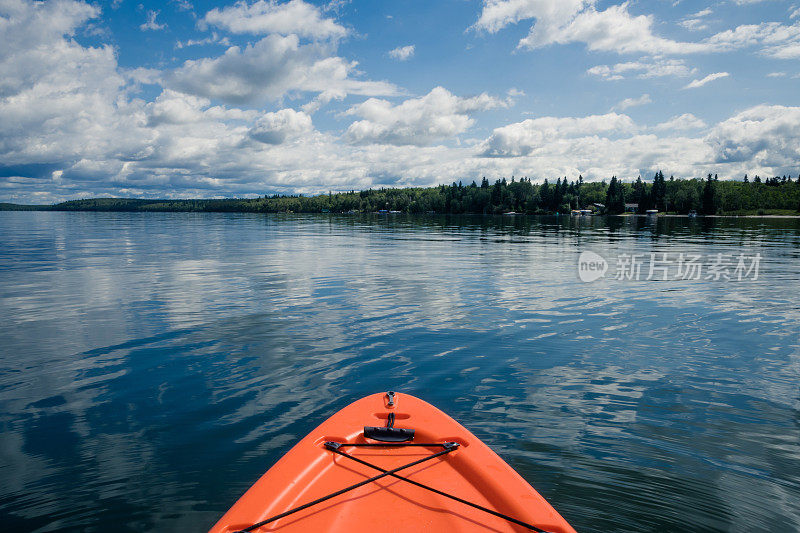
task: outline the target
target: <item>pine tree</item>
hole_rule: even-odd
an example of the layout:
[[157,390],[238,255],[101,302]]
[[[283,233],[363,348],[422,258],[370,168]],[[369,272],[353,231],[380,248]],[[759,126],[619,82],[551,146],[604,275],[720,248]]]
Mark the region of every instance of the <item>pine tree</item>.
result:
[[617,187],[617,183],[616,176],[613,176],[610,182],[606,191],[606,201],[605,199],[606,206],[609,212],[614,212],[612,205],[615,198]]
[[702,205],[703,213],[707,215],[712,215],[716,213],[716,203],[715,184],[712,179],[711,174],[709,174],[704,188],[702,200]]
[[641,179],[641,176],[638,176],[636,181],[634,184],[634,199],[638,206],[638,212],[644,212],[648,207],[648,199],[645,186]]
[[663,173],[660,170],[655,174],[650,196],[650,204],[653,208],[666,210],[665,202],[666,194],[666,185]]
[[549,183],[546,178],[543,183],[540,187],[539,192],[541,203],[544,209],[550,209],[551,196],[550,191],[550,187]]
[[625,208],[624,190],[623,190],[621,182],[617,180],[616,176],[612,176],[611,180],[606,191],[606,207],[609,213],[616,214],[624,212]]

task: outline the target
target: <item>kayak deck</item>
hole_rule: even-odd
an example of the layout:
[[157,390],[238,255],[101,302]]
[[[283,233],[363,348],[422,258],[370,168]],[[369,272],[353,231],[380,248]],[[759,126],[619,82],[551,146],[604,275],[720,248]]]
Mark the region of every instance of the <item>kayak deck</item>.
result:
[[[450,417],[424,401],[406,394],[375,394],[357,401],[332,416],[303,439],[254,484],[212,529],[210,533],[229,533],[247,529],[252,525],[359,483],[363,485],[252,530],[292,532],[417,531],[527,531],[531,529],[383,473],[419,461],[415,465],[398,470],[395,474],[553,533],[575,532],[573,528],[522,477],[472,434]],[[380,442],[363,437],[364,426],[391,426],[390,417],[398,428],[414,428],[413,446]],[[365,443],[379,446],[349,446]],[[342,447],[327,443],[346,443]],[[363,483],[383,474],[382,478]],[[374,466],[365,465],[355,458]]]

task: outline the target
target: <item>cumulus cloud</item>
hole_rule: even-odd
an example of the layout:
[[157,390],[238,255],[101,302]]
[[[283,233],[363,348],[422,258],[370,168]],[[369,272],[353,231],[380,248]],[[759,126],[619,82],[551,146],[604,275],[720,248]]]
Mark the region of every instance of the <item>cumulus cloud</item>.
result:
[[398,47],[389,51],[389,56],[400,61],[405,61],[409,59],[414,55],[415,51],[415,45],[406,45],[408,46]]
[[701,79],[696,79],[692,81],[683,88],[685,89],[698,88],[703,86],[712,81],[730,76],[728,72],[718,72],[716,73],[712,73]]
[[536,19],[527,36],[520,40],[518,47],[533,49],[555,44],[566,44],[574,42],[584,42],[591,51],[613,51],[619,53],[678,54],[702,51],[707,48],[699,43],[679,42],[657,36],[652,31],[653,17],[648,15],[630,15],[627,3],[611,6],[605,10],[597,10],[594,0],[484,0],[484,6],[480,17],[473,27],[493,33],[510,24],[529,19]]
[[112,58],[111,47],[85,48],[77,45],[70,39],[78,28],[88,21],[98,16],[100,12],[98,8],[84,3],[62,2],[47,5],[40,3],[28,4],[21,1],[0,3],[0,29],[0,68],[2,72],[0,79],[0,97],[15,94],[24,87],[29,87],[37,83],[51,87],[66,78],[55,80],[64,66],[77,72],[81,64],[90,66],[96,62],[102,62]]
[[677,59],[658,59],[656,60],[644,60],[619,63],[612,65],[598,65],[587,70],[588,74],[596,76],[609,81],[622,80],[630,76],[634,76],[640,79],[646,79],[658,77],[685,77],[695,73],[697,69],[687,66],[683,60]]
[[[630,13],[628,2],[610,6],[604,10],[597,9],[595,0],[484,0],[482,13],[472,28],[493,33],[510,24],[525,20],[535,19],[527,35],[518,42],[518,48],[535,49],[557,44],[584,43],[590,51],[613,52],[621,54],[644,54],[656,56],[730,51],[751,46],[762,46],[765,54],[786,59],[800,57],[800,52],[795,45],[800,39],[800,24],[788,26],[777,22],[743,25],[721,32],[701,41],[693,42],[677,41],[658,36],[653,30],[655,20],[652,15],[635,15]],[[711,11],[703,10],[684,20],[683,25],[691,29],[700,29],[704,26],[703,19]]]
[[708,142],[714,151],[716,163],[747,163],[755,166],[780,168],[796,166],[800,156],[800,107],[774,106],[760,105],[737,114],[715,126],[708,137]]
[[701,139],[686,137],[664,137],[649,134],[625,136],[620,138],[597,136],[566,138],[543,146],[526,156],[515,158],[497,158],[499,172],[494,175],[525,175],[540,179],[568,176],[573,180],[579,173],[589,180],[606,179],[613,175],[630,179],[640,175],[651,174],[660,169],[669,169],[669,173],[678,176],[694,176],[705,171],[709,167],[703,163],[709,159],[710,150]]
[[[375,98],[351,106],[339,119],[346,121],[344,135],[316,130],[307,109],[288,109],[283,102],[267,109],[238,107],[226,97],[280,99],[305,92],[312,93],[312,104],[376,90],[397,91],[392,85],[359,80],[354,64],[336,56],[333,41],[300,44],[298,36],[273,34],[217,57],[186,63],[176,71],[120,68],[111,46],[83,46],[73,37],[100,13],[95,6],[75,1],[40,2],[0,1],[0,199],[41,203],[85,196],[198,197],[259,195],[274,192],[315,192],[385,186],[425,186],[464,177],[523,175],[538,178],[583,174],[585,178],[632,177],[662,168],[679,177],[718,172],[721,176],[748,173],[771,175],[796,172],[800,142],[800,107],[756,106],[709,127],[688,112],[651,128],[638,127],[628,115],[617,113],[582,116],[540,117],[495,128],[489,135],[474,127],[477,112],[511,104],[509,99],[489,96],[460,97],[443,88],[398,102]],[[134,92],[141,83],[159,96],[147,99]],[[648,67],[618,69],[625,75],[647,75]],[[270,64],[288,77],[269,76]]]
[[508,103],[484,93],[478,96],[466,98],[456,96],[441,87],[436,87],[425,96],[408,99],[397,105],[393,105],[387,100],[372,98],[347,110],[345,114],[358,116],[363,118],[351,124],[347,130],[346,137],[349,142],[359,144],[367,143],[423,146],[455,136],[467,130],[475,122],[470,113],[504,106]]
[[160,70],[141,67],[136,68],[123,71],[123,73],[127,79],[136,84],[145,84],[149,85],[160,84],[162,73]]
[[484,0],[482,12],[477,22],[473,25],[473,29],[495,33],[506,26],[524,20],[534,18],[549,26],[556,26],[565,24],[577,13],[594,2],[590,0]]
[[777,22],[765,22],[757,24],[740,25],[733,29],[717,33],[704,41],[712,50],[727,51],[750,47],[760,46],[763,54],[783,59],[792,59],[800,56],[800,22],[788,26]]
[[690,113],[687,113],[676,116],[674,116],[670,119],[657,125],[655,129],[659,131],[681,131],[698,129],[707,127],[707,124],[702,120]]
[[0,19],[3,29],[0,33],[0,166],[38,165],[43,169],[66,162],[76,162],[85,154],[100,155],[114,150],[122,157],[135,157],[141,148],[141,139],[137,134],[108,135],[106,131],[116,128],[129,132],[138,119],[127,101],[118,98],[126,81],[117,68],[116,58],[112,47],[83,47],[70,38],[78,28],[99,14],[97,8],[83,3],[67,2],[39,3],[7,2],[0,5]]
[[612,110],[624,111],[625,110],[634,107],[645,105],[653,102],[649,94],[644,94],[637,98],[628,98],[624,99],[615,105]]
[[338,91],[344,94],[387,96],[398,94],[397,88],[388,82],[357,79],[356,63],[331,55],[329,46],[318,43],[301,44],[297,35],[282,36],[273,34],[243,48],[237,46],[229,47],[222,56],[187,61],[168,76],[168,82],[173,88],[208,98],[218,98],[233,104],[256,104],[278,99],[289,91],[313,92]]
[[[629,177],[665,169],[677,176],[699,176],[714,171],[725,177],[757,172],[763,175],[777,175],[796,172],[796,163],[800,154],[800,107],[774,106],[756,106],[713,126],[707,135],[694,136],[682,135],[659,136],[655,134],[639,134],[635,125],[619,118],[621,129],[604,129],[611,120],[594,118],[595,129],[588,125],[579,128],[580,121],[593,117],[548,117],[540,127],[524,127],[525,122],[497,128],[486,143],[475,147],[479,156],[506,155],[484,164],[481,170],[495,169],[497,175],[524,175],[536,177],[576,176],[580,173],[592,179],[614,175]],[[548,135],[534,135],[533,140],[527,140],[528,131],[538,131],[549,128]],[[691,117],[676,117],[671,120],[689,125],[695,122]],[[499,153],[486,150],[489,141],[497,143]],[[570,127],[561,128],[560,120]],[[502,130],[507,136],[496,135]]]
[[185,94],[170,90],[166,90],[157,97],[155,101],[146,105],[148,119],[147,124],[150,126],[157,126],[161,124],[188,124],[198,122],[203,118],[202,108],[207,107],[211,102],[207,99]]
[[332,39],[344,37],[348,33],[347,29],[332,19],[323,16],[319,8],[302,0],[291,0],[285,3],[279,3],[274,0],[258,0],[250,4],[241,0],[232,6],[211,9],[202,20],[203,24],[217,26],[233,33],[263,35],[274,33],[284,35],[294,34],[303,37],[318,39]]
[[550,143],[556,143],[561,140],[576,137],[588,137],[603,133],[619,133],[630,132],[635,129],[632,119],[628,115],[613,113],[602,115],[593,115],[579,118],[571,117],[543,117],[531,119],[494,129],[492,135],[480,145],[479,152],[483,155],[489,157],[511,157],[528,155]]
[[305,134],[310,133],[313,129],[312,120],[309,115],[301,111],[297,111],[290,109],[283,109],[276,112],[266,113],[259,118],[249,132],[250,137],[262,143],[266,144],[275,145],[282,144],[290,139],[296,139]]
[[619,53],[674,54],[684,54],[705,51],[706,47],[698,43],[680,42],[660,37],[654,34],[652,28],[654,20],[651,15],[642,15],[634,16],[629,13],[627,4],[610,6],[607,10],[599,11],[593,6],[588,7],[575,15],[568,23],[556,26],[550,26],[537,23],[533,25],[528,35],[520,41],[519,46],[525,48],[539,48],[553,44],[567,44],[573,42],[584,42],[591,51],[611,51]]
[[[51,201],[66,197],[117,194],[142,195],[245,194],[264,190],[260,177],[278,169],[301,168],[301,161],[308,163],[308,153],[320,154],[323,136],[314,130],[309,117],[300,111],[282,110],[271,113],[210,105],[210,99],[167,88],[151,103],[128,97],[126,78],[157,82],[158,72],[139,68],[122,75],[111,47],[83,47],[67,37],[98,12],[94,7],[79,3],[61,2],[24,4],[20,1],[9,14],[0,4],[0,15],[7,18],[0,39],[0,78],[3,82],[0,98],[0,189],[22,191],[26,201]],[[306,155],[289,145],[299,134],[304,136]],[[312,172],[297,183],[315,179]],[[275,179],[290,179],[288,172]]]

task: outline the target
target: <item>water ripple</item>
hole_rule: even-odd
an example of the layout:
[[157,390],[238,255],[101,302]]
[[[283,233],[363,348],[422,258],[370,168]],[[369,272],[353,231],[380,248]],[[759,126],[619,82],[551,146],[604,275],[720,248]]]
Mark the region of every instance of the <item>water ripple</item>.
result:
[[[319,422],[355,398],[391,388],[417,394],[450,413],[488,443],[541,491],[580,531],[800,531],[800,277],[800,223],[791,219],[603,219],[591,217],[409,217],[193,214],[54,213],[0,213],[0,373],[0,515],[5,527],[17,530],[201,530],[208,527],[273,462]],[[764,258],[760,279],[746,283],[578,281],[576,259],[586,249],[611,257],[620,253],[761,253]]]

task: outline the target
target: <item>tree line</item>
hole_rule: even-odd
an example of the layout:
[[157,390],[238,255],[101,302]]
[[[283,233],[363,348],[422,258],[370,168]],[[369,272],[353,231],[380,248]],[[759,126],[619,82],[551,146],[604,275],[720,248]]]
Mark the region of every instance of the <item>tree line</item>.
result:
[[[407,213],[474,214],[499,214],[512,212],[528,214],[568,213],[574,209],[590,209],[611,214],[633,211],[641,213],[651,209],[669,213],[684,214],[694,211],[704,214],[797,214],[800,210],[800,175],[794,180],[788,176],[766,178],[745,176],[743,180],[721,180],[709,174],[706,179],[667,179],[660,170],[650,182],[638,178],[632,182],[626,182],[614,176],[607,182],[586,182],[581,175],[575,180],[559,179],[536,184],[527,178],[500,179],[491,184],[487,178],[466,184],[460,181],[434,187],[384,188],[306,196],[302,195],[268,195],[258,198],[245,199],[185,200],[102,198],[69,201],[49,206],[24,206],[28,208],[47,210],[246,212],[280,212],[335,213],[395,211]],[[14,204],[0,204],[0,210],[14,208]]]

